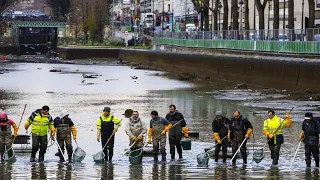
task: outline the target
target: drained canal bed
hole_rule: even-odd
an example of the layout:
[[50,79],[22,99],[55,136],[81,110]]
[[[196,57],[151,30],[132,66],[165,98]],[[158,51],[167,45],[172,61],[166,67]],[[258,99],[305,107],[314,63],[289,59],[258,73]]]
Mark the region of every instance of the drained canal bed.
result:
[[[289,168],[295,149],[298,144],[298,136],[300,132],[301,122],[306,111],[319,112],[319,102],[283,100],[282,95],[265,95],[262,91],[251,90],[205,91],[197,89],[191,83],[167,79],[160,76],[154,76],[155,71],[133,70],[125,66],[74,65],[58,64],[20,64],[2,65],[7,71],[0,75],[1,88],[0,97],[0,109],[6,111],[9,117],[18,123],[25,103],[27,106],[26,112],[19,130],[19,134],[26,134],[23,126],[28,116],[35,110],[45,105],[50,106],[50,114],[54,117],[58,116],[63,109],[67,109],[78,130],[77,142],[80,147],[86,151],[87,156],[82,162],[65,165],[58,163],[59,158],[53,155],[57,152],[57,146],[49,141],[44,163],[29,163],[30,154],[17,154],[16,162],[0,164],[0,173],[3,179],[116,179],[270,179],[319,179],[319,169],[312,168],[306,169],[304,159],[304,150],[301,145],[292,172]],[[249,151],[248,165],[242,166],[242,160],[238,159],[238,165],[234,167],[223,164],[221,159],[217,165],[211,158],[208,167],[198,167],[196,156],[207,148],[213,145],[213,141],[211,123],[217,110],[222,111],[229,118],[237,109],[250,120],[253,126],[254,134],[249,141],[251,148],[261,148],[266,140],[262,135],[262,126],[268,109],[273,108],[282,115],[294,106],[295,108],[291,115],[294,122],[290,130],[285,130],[285,142],[281,149],[279,164],[277,167],[271,167],[270,151],[265,147],[266,157],[260,164],[252,163],[252,151]],[[126,109],[131,108],[140,112],[140,118],[148,124],[151,110],[157,110],[162,118],[167,114],[169,104],[175,104],[180,112],[184,115],[190,130],[200,132],[200,139],[192,139],[192,151],[184,151],[182,160],[171,161],[167,142],[167,162],[153,164],[153,157],[144,157],[142,165],[130,165],[127,155],[117,162],[115,162],[123,153],[128,144],[129,140],[124,130],[125,118],[122,114]],[[113,164],[100,165],[94,163],[92,156],[101,150],[101,143],[96,142],[96,121],[100,116],[104,106],[110,106],[114,115],[124,119],[123,124],[115,136],[114,159]],[[96,78],[84,78],[83,74],[90,75],[96,75]],[[57,69],[62,71],[48,72],[53,69]],[[270,102],[270,96],[275,99]],[[281,96],[282,100],[275,100]]]

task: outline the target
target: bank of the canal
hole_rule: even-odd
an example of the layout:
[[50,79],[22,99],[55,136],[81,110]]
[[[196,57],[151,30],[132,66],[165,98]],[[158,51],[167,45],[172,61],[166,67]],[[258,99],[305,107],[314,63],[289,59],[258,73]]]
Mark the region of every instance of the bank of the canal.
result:
[[169,48],[161,51],[147,50],[120,49],[108,48],[91,48],[59,47],[58,51],[61,57],[66,59],[99,58],[108,57],[117,58],[121,60],[126,61],[132,64],[141,64],[145,66],[156,68],[172,73],[193,76],[204,80],[211,81],[215,79],[229,81],[236,84],[244,83],[248,85],[252,85],[259,86],[263,88],[273,88],[284,89],[294,91],[302,91],[309,89],[316,91],[320,91],[320,84],[318,78],[314,77],[320,77],[320,63],[317,59],[309,58],[288,57],[276,56],[271,57],[262,55],[234,54],[205,54],[183,51],[170,52]]

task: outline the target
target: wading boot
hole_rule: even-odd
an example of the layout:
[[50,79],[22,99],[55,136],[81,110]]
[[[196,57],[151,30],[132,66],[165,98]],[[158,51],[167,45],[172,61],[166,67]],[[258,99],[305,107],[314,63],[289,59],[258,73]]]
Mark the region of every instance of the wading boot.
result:
[[164,162],[166,161],[166,156],[162,156],[162,157],[161,161]]
[[179,154],[179,159],[180,159],[184,158],[182,156],[182,154],[183,153]]
[[216,155],[215,157],[215,161],[217,164],[218,160],[218,157]]
[[171,160],[175,160],[175,155],[171,155]]
[[39,154],[39,157],[38,162],[43,162],[44,160],[44,154]]
[[245,164],[246,166],[247,162],[247,158],[243,158],[243,164]]
[[73,151],[71,150],[69,150],[67,151],[68,155],[68,159],[69,163],[73,163],[73,161],[72,157]]
[[31,156],[30,161],[31,162],[35,162],[35,158],[32,158]]
[[158,156],[154,156],[154,162],[158,162]]
[[226,163],[226,158],[223,158],[223,163]]
[[276,160],[274,159],[272,163],[272,165],[275,165],[273,166],[278,165],[278,160]]

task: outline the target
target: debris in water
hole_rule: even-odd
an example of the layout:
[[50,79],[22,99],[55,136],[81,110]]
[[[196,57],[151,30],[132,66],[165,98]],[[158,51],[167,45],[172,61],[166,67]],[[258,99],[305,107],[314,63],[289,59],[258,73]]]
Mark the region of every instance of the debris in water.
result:
[[237,84],[235,88],[240,89],[246,89],[249,87],[244,83],[240,83],[242,84]]
[[42,68],[37,68],[38,70],[42,70]]
[[129,76],[133,79],[138,79],[138,77],[136,76]]
[[52,70],[49,70],[49,72],[61,72],[61,70],[54,69],[50,69]]
[[82,80],[82,83],[86,82],[84,81],[86,80]]
[[53,93],[55,92],[49,91],[45,92],[48,93]]
[[82,74],[83,78],[97,78],[97,76],[101,76],[103,75],[93,74],[90,75]]

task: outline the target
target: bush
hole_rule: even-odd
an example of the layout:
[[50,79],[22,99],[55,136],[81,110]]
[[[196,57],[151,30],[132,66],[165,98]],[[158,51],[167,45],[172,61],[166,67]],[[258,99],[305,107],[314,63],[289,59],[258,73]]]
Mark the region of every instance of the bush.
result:
[[112,46],[121,47],[125,46],[125,43],[121,40],[111,40],[107,42],[106,41],[106,45]]

